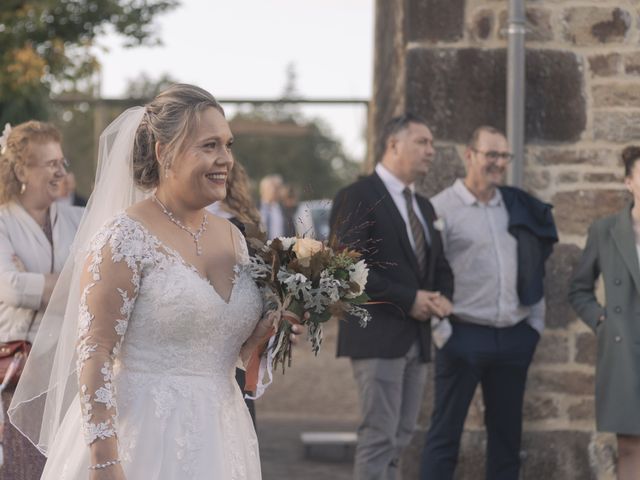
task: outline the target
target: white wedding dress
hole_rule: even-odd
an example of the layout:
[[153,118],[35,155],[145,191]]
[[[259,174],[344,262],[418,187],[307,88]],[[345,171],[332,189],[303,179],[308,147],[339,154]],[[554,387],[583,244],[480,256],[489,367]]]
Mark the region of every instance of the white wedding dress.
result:
[[[258,445],[251,419],[234,378],[234,372],[241,345],[249,336],[261,315],[262,305],[260,294],[252,279],[244,273],[236,276],[229,300],[225,301],[205,279],[175,251],[166,246],[137,221],[121,212],[93,237],[89,253],[91,275],[85,275],[80,303],[78,358],[79,395],[57,431],[42,479],[50,480],[86,480],[89,475],[89,444],[117,436],[119,453],[127,480],[256,480],[261,478]],[[230,227],[239,247],[238,262],[246,260],[246,247],[237,229]]]

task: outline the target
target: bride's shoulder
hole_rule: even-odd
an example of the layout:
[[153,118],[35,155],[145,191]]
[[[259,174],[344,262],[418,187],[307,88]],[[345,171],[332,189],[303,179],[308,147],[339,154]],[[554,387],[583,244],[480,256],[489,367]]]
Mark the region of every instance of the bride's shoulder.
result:
[[146,245],[148,242],[148,233],[144,225],[127,211],[121,211],[116,214],[105,222],[97,231],[90,242],[90,251],[102,250],[106,245],[110,246],[113,253],[119,253],[124,254],[128,252],[133,255],[140,254],[146,250]]

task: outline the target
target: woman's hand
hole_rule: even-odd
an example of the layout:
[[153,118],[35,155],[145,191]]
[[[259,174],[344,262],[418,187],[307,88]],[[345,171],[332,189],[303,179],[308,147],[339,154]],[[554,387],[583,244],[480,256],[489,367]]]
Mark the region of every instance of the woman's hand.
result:
[[[291,343],[294,345],[298,345],[300,335],[305,332],[306,328],[304,325],[298,324],[291,322],[292,324],[290,338]],[[309,320],[310,316],[309,312],[305,312],[303,316],[304,322]],[[285,310],[284,316],[287,317],[287,313]],[[294,317],[299,318],[297,315]]]
[[[241,348],[240,355],[242,361],[244,365],[248,365],[251,356],[260,344],[270,336],[275,333],[275,327],[280,320],[280,313],[274,310],[266,313],[257,324],[250,336]],[[290,339],[293,345],[297,344],[299,340],[299,336],[305,331],[305,327],[301,325],[292,322]],[[303,316],[305,321],[309,319],[309,314],[307,311]],[[287,312],[283,313],[286,317]]]
[[90,470],[89,480],[127,480],[123,469],[120,464],[116,464],[102,469],[94,470]]

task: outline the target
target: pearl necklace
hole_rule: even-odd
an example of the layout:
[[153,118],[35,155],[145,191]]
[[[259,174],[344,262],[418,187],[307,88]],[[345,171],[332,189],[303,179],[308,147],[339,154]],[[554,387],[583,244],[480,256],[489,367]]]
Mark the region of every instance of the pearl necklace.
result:
[[174,216],[172,212],[168,210],[166,206],[159,200],[155,194],[151,197],[161,208],[163,212],[168,218],[170,221],[189,234],[193,238],[196,248],[196,253],[198,256],[202,255],[202,249],[199,243],[200,237],[206,230],[208,223],[207,217],[206,213],[204,214],[201,226],[196,232],[192,231],[176,218]]

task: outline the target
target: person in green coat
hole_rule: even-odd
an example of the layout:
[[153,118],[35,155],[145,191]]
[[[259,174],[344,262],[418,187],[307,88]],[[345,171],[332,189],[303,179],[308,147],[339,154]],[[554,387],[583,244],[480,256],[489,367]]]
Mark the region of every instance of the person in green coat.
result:
[[[632,195],[634,200],[617,213],[597,220],[590,226],[586,245],[581,258],[574,271],[570,286],[569,301],[582,320],[593,330],[597,337],[597,356],[595,393],[596,405],[596,421],[598,431],[611,432],[617,434],[618,452],[618,480],[637,480],[640,469],[640,219],[640,147],[630,145],[622,153],[625,171],[625,185]],[[605,306],[599,303],[595,295],[596,282],[602,274],[605,292]]]

